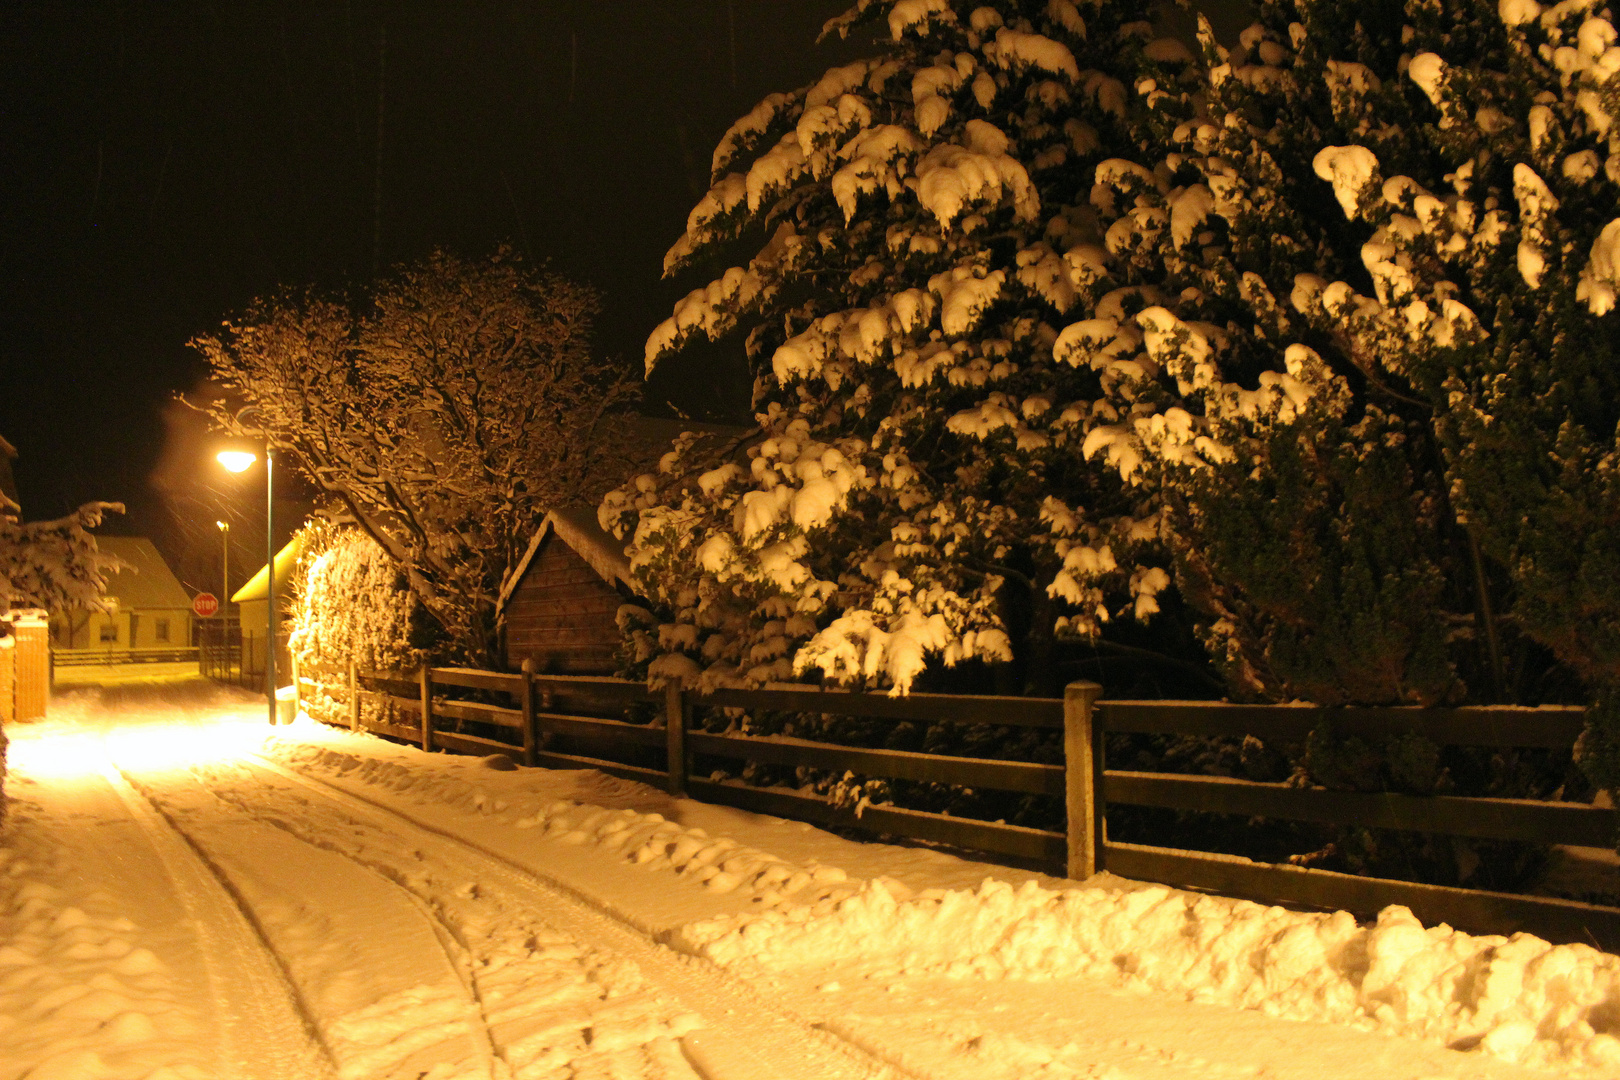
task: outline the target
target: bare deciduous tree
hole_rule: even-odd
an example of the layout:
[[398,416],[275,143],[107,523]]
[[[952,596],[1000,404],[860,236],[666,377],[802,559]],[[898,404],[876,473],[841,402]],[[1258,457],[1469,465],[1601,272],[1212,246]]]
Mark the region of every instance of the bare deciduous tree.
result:
[[625,473],[623,427],[640,382],[620,365],[593,356],[588,336],[600,302],[594,289],[525,265],[505,248],[486,260],[468,260],[441,252],[398,270],[358,306],[305,292],[261,299],[217,333],[193,339],[228,398],[201,405],[227,433],[262,435],[350,514],[400,566],[427,613],[444,633],[443,650],[480,663],[496,661],[499,647],[498,597],[541,515],[550,508],[595,500]]

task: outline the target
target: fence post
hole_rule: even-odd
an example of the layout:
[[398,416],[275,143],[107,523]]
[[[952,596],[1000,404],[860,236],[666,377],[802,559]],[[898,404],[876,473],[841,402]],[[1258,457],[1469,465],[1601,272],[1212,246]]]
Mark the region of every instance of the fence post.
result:
[[679,797],[685,795],[687,774],[686,741],[687,708],[683,691],[679,683],[671,682],[665,688],[665,712],[668,788],[669,794]]
[[521,669],[523,678],[521,694],[523,753],[524,765],[531,767],[536,766],[536,723],[533,680],[534,662],[532,657],[522,660]]
[[1094,705],[1102,690],[1098,683],[1079,681],[1066,685],[1064,701],[1064,737],[1066,770],[1067,834],[1067,877],[1083,881],[1103,868],[1103,805],[1102,790],[1103,758],[1102,725],[1095,722]]
[[425,663],[420,670],[421,704],[421,745],[423,750],[429,753],[432,749],[432,731],[431,680],[430,667]]
[[349,715],[351,732],[360,730],[360,707],[358,695],[358,685],[356,665],[351,655],[348,661],[347,669],[349,700]]
[[[291,685],[293,693],[293,720],[295,722],[301,707],[301,693],[299,668],[295,653],[289,647],[289,668],[291,676]],[[278,720],[279,718],[279,702],[278,704]]]

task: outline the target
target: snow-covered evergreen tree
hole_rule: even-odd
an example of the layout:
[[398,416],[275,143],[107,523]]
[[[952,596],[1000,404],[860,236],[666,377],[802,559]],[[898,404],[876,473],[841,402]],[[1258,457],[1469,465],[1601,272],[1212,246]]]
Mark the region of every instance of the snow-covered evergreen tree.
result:
[[[1144,482],[1163,486],[1184,588],[1214,614],[1213,641],[1261,693],[1298,692],[1323,700],[1431,700],[1461,693],[1451,670],[1471,665],[1472,695],[1489,697],[1489,668],[1507,669],[1500,695],[1536,694],[1521,658],[1496,656],[1496,638],[1540,641],[1602,698],[1584,747],[1589,771],[1607,785],[1620,780],[1620,729],[1613,688],[1620,665],[1620,559],[1613,544],[1615,428],[1620,413],[1614,352],[1616,128],[1620,52],[1609,12],[1598,4],[1407,0],[1355,4],[1261,3],[1258,21],[1229,56],[1206,37],[1207,77],[1195,95],[1144,80],[1136,84],[1168,143],[1168,153],[1098,171],[1113,196],[1114,266],[1160,291],[1121,334],[1074,327],[1058,342],[1106,364],[1126,362],[1114,384],[1136,416],[1089,448],[1151,463]],[[1325,635],[1311,610],[1313,597],[1340,598],[1341,623]],[[1489,605],[1493,591],[1508,601],[1496,634]]]
[[1179,69],[1193,58],[1178,42],[1156,39],[1134,4],[1056,0],[860,0],[824,33],[876,32],[883,43],[874,57],[829,71],[812,86],[769,96],[729,131],[714,153],[713,184],[665,261],[668,274],[723,260],[751,240],[752,257],[689,294],[647,343],[649,369],[691,337],[746,329],[759,432],[717,453],[684,439],[659,466],[604,501],[602,523],[629,540],[635,575],[667,618],[641,651],[655,678],[757,683],[808,676],[905,692],[929,661],[1007,661],[1018,648],[1037,671],[1054,631],[1089,634],[1122,607],[1146,618],[1169,579],[1162,567],[1124,564],[1114,553],[1159,529],[1155,499],[1082,460],[1078,448],[1096,426],[1115,419],[1094,371],[1053,359],[1059,328],[1107,302],[1097,286],[1106,252],[1089,196],[1096,164],[1127,136],[1128,81],[1143,61]]
[[[5,492],[0,490],[0,640],[0,650],[15,647],[6,615],[16,608],[104,610],[106,577],[122,564],[113,556],[100,552],[90,530],[99,526],[105,512],[123,513],[122,504],[101,502],[87,503],[63,518],[36,522],[21,522],[21,507]],[[6,734],[0,730],[0,825],[5,817]],[[15,451],[0,437],[0,446],[6,453],[5,465]],[[0,662],[10,663],[10,658],[0,654]]]
[[[1377,304],[1351,295],[1321,312],[1362,347],[1385,350],[1388,367],[1413,381],[1431,401],[1450,467],[1453,499],[1486,550],[1512,574],[1512,619],[1584,678],[1599,697],[1583,748],[1589,773],[1604,786],[1620,785],[1620,551],[1617,547],[1620,383],[1614,308],[1620,263],[1620,126],[1620,49],[1610,8],[1577,0],[1544,7],[1530,0],[1416,6],[1406,19],[1403,87],[1427,154],[1401,156],[1366,138],[1324,151],[1318,167],[1344,194],[1345,211],[1375,228],[1362,256],[1376,283]],[[1481,328],[1455,337],[1420,331],[1426,313]],[[1336,165],[1355,154],[1352,176]]]
[[[107,575],[122,565],[116,557],[100,552],[91,530],[99,526],[106,512],[123,513],[122,503],[89,502],[63,518],[48,521],[22,522],[20,505],[0,491],[0,616],[20,606],[57,611],[68,609],[103,610]],[[10,447],[0,438],[0,446]]]

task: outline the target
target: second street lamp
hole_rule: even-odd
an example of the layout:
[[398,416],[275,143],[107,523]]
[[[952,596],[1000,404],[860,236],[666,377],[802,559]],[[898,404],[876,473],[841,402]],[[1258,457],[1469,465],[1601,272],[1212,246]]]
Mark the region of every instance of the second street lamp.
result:
[[221,590],[219,615],[223,624],[228,617],[229,592],[228,587],[228,540],[230,527],[228,522],[220,520],[215,522],[222,535]]
[[[267,613],[266,678],[269,723],[274,726],[279,720],[276,688],[275,663],[277,623],[274,562],[275,554],[273,523],[274,519],[273,492],[273,454],[267,442],[265,450],[266,488]],[[256,455],[239,449],[219,452],[217,459],[222,466],[232,473],[242,473],[257,460]]]

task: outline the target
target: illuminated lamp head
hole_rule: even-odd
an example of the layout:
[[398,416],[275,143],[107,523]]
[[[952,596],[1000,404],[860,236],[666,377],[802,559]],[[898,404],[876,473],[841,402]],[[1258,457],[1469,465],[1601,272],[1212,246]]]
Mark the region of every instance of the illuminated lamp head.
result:
[[217,459],[222,466],[232,473],[241,473],[251,466],[257,460],[255,454],[244,451],[233,451],[229,450],[217,453]]

